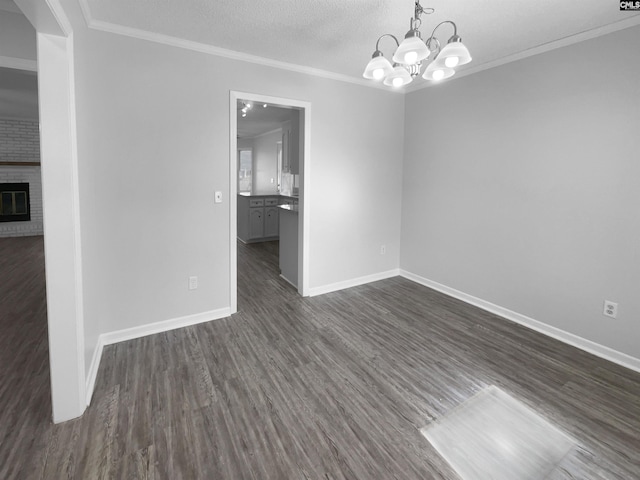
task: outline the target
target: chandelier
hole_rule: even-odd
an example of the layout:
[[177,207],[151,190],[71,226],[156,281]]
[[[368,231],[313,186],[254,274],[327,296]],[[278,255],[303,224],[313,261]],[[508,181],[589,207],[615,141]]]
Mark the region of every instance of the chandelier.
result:
[[[427,40],[423,41],[420,30],[422,14],[433,14],[434,8],[422,8],[419,0],[415,0],[414,16],[410,20],[410,29],[406,34],[404,40],[400,43],[394,35],[384,34],[379,37],[376,43],[376,49],[363,74],[364,78],[375,80],[383,80],[384,85],[395,87],[400,87],[408,84],[421,73],[422,64],[423,60],[431,60],[421,77],[433,81],[443,80],[454,75],[456,67],[469,63],[472,59],[468,50],[457,33],[457,27],[454,22],[447,20],[442,22],[435,27]],[[395,41],[397,48],[392,58],[393,64],[385,58],[379,47],[380,41],[387,36]],[[448,39],[447,44],[443,47],[435,35],[436,31],[445,24],[453,26],[453,35]]]

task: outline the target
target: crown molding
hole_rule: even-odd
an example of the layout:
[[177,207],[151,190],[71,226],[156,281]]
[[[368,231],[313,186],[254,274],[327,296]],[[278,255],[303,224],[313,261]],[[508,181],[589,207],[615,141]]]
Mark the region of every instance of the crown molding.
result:
[[461,78],[509,63],[608,34],[628,28],[640,25],[640,14],[636,14],[626,19],[610,24],[539,45],[517,53],[460,71],[453,77],[443,82],[436,83],[432,82],[413,83],[406,87],[397,89],[390,89],[380,83],[320,69],[289,63],[205,44],[107,22],[99,21],[92,18],[87,0],[79,0],[80,6],[87,25],[90,29],[121,35],[212,55],[319,77],[373,88],[388,92],[405,94]]
[[405,89],[405,93],[409,93],[441,84],[458,79],[513,62],[585,41],[622,30],[640,25],[640,13],[628,18],[617,22],[593,29],[582,32],[536,46],[518,53],[460,71],[453,77],[442,82],[429,82],[417,84],[413,84]]
[[376,83],[372,83],[367,80],[316,68],[299,65],[240,52],[171,36],[93,19],[90,10],[87,0],[79,0],[80,6],[87,25],[90,29],[121,35],[171,46],[207,54],[246,62],[314,76],[378,89],[390,92],[403,92],[400,90],[391,90]]

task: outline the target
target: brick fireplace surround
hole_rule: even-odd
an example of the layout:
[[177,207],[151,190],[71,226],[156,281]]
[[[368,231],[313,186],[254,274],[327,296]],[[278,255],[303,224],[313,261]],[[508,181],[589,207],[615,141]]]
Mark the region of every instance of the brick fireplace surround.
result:
[[31,221],[0,222],[0,237],[34,236],[43,234],[42,188],[41,183],[39,128],[38,121],[25,119],[0,118],[0,183],[29,183],[30,193]]

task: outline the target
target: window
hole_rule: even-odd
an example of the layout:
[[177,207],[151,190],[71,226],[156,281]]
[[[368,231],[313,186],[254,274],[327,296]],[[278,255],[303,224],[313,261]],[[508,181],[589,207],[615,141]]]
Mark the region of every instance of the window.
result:
[[238,150],[238,193],[247,192],[252,192],[252,149],[243,148]]

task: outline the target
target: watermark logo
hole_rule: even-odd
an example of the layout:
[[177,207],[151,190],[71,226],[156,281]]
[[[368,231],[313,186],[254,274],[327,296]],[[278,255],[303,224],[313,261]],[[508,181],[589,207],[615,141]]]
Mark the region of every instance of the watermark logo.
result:
[[640,1],[629,1],[621,0],[620,3],[620,11],[640,11]]

